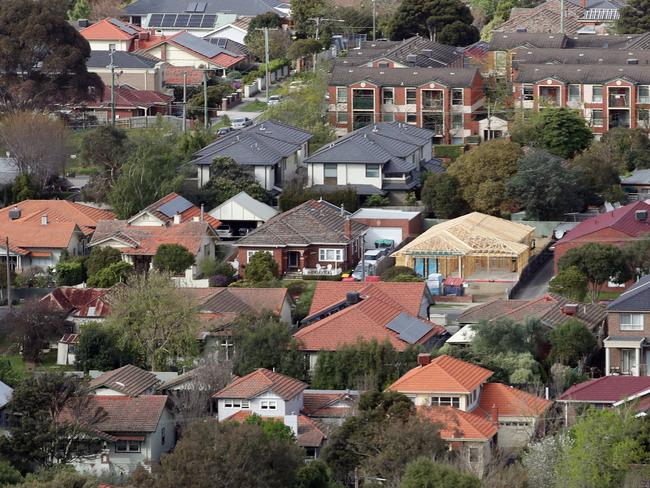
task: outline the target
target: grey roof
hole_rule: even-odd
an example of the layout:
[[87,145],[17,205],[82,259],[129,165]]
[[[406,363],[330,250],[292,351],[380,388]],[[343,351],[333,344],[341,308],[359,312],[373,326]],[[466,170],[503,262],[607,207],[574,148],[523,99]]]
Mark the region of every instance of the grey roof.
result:
[[[161,62],[160,60],[140,54],[123,51],[114,51],[114,62],[119,69],[151,69]],[[86,64],[88,68],[96,68],[105,69],[110,63],[109,51],[103,51],[93,50]]]
[[626,48],[631,49],[648,49],[650,46],[650,32],[638,35],[627,36],[628,40],[625,45]]
[[208,39],[204,39],[212,44],[216,45],[225,51],[237,56],[248,56],[252,54],[248,47],[240,43],[228,38],[222,37],[212,37]]
[[374,208],[361,208],[352,214],[352,218],[363,219],[401,220],[411,220],[421,215],[421,212],[415,211],[407,211],[390,209]]
[[565,35],[561,33],[544,33],[522,32],[493,32],[488,47],[488,51],[510,50],[519,47],[556,48],[561,48],[565,47],[567,39]]
[[629,311],[640,312],[638,311],[650,312],[650,274],[642,277],[639,281],[622,294],[607,307],[607,311]]
[[278,211],[266,204],[255,199],[243,191],[224,202],[210,211],[209,214],[215,218],[224,220],[220,216],[220,209],[232,203],[241,207],[252,213],[257,218],[261,221],[267,221],[279,213]]
[[193,163],[199,165],[211,164],[216,156],[229,156],[241,165],[275,165],[283,159],[295,153],[307,142],[311,139],[312,135],[307,131],[275,121],[264,121],[243,129],[234,131],[203,148],[194,154]]
[[293,245],[302,246],[313,244],[346,244],[364,233],[368,227],[356,221],[351,221],[352,237],[346,237],[344,230],[344,224],[351,214],[325,201],[310,200],[276,216],[238,241],[235,245],[239,247],[260,246],[268,247]]
[[10,184],[14,182],[15,178],[20,174],[20,171],[16,161],[14,158],[10,158],[2,157],[0,160],[0,185]]
[[359,196],[385,195],[385,192],[381,189],[373,185],[367,184],[359,184],[337,185],[327,185],[324,184],[320,185],[313,185],[311,189],[324,195],[332,192],[349,188],[353,189]]
[[[206,5],[202,13],[208,14],[227,13],[236,14],[242,16],[253,16],[272,11],[281,15],[283,14],[275,9],[284,2],[276,0],[202,0]],[[188,0],[137,0],[125,8],[126,15],[133,16],[143,16],[152,13],[185,13],[192,2]]]
[[424,37],[416,36],[402,41],[376,56],[374,59],[380,59],[384,58],[392,60],[402,64],[421,67],[431,67],[431,68],[448,66],[456,61],[463,56],[457,47],[449,46],[435,42]]
[[446,172],[446,167],[441,159],[433,158],[428,161],[422,164],[421,166],[423,170],[426,170],[432,173],[436,173],[437,174]]
[[406,83],[413,86],[417,86],[431,82],[436,82],[449,87],[470,87],[477,73],[477,69],[467,68],[409,68],[393,69],[358,67],[348,67],[337,65],[333,70],[329,80],[329,86],[344,86],[363,81],[368,81],[379,86],[397,86]]
[[650,184],[650,169],[642,169],[640,170],[636,170],[629,176],[622,179],[621,182],[622,185],[645,185]]
[[625,79],[633,83],[646,84],[650,84],[650,69],[640,65],[626,65],[622,66],[612,65],[545,65],[524,64],[519,66],[515,78],[515,82],[526,83],[534,83],[547,78],[557,79],[566,83],[602,84],[615,79]]
[[138,34],[139,30],[135,28],[131,25],[114,18],[109,18],[108,21],[110,23],[125,33],[132,36]]
[[566,48],[591,48],[614,49],[640,49],[644,48],[643,46],[633,47],[635,43],[640,42],[640,38],[646,35],[629,34],[631,35],[576,35],[567,39]]
[[115,390],[129,396],[138,396],[157,385],[159,381],[155,374],[132,365],[127,365],[117,369],[106,372],[91,381],[88,387],[92,390],[103,387]]
[[212,58],[225,51],[225,50],[203,39],[186,32],[182,32],[170,39],[182,46],[208,58]]
[[598,64],[621,65],[626,63],[627,59],[636,59],[639,65],[646,65],[650,64],[650,50],[622,50],[595,48],[571,49],[549,49],[527,48],[519,48],[513,51],[513,66],[517,66],[523,64]]
[[4,407],[10,400],[12,396],[13,392],[13,389],[4,383],[0,381],[0,409]]

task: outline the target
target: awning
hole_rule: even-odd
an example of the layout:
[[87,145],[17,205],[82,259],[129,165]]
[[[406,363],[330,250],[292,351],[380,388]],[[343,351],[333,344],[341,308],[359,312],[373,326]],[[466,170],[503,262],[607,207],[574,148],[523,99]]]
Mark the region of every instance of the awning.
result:
[[604,341],[604,346],[607,348],[635,348],[640,349],[645,341],[645,337],[639,337],[609,336]]

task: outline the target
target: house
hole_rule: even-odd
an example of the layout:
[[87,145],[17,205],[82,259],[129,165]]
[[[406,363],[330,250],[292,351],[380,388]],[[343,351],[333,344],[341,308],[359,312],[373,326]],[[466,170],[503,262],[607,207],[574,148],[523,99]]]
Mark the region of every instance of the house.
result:
[[[139,91],[149,91],[162,92],[166,67],[160,60],[137,53],[124,51],[115,51],[112,56],[115,67],[115,81],[117,86],[127,86]],[[110,67],[110,52],[106,50],[92,50],[90,57],[86,63],[88,71],[98,74],[105,86],[105,90],[110,93],[111,80],[112,76]]]
[[572,386],[561,395],[557,400],[564,408],[565,425],[568,425],[574,421],[578,410],[589,406],[597,408],[614,408],[630,406],[637,412],[641,414],[650,412],[650,376],[619,376],[615,375],[592,379]]
[[388,194],[396,203],[404,203],[409,193],[421,186],[420,175],[422,167],[432,159],[432,144],[435,137],[435,131],[417,128],[400,122],[386,122],[362,127],[321,148],[303,161],[307,167],[307,184],[315,190],[325,192],[334,190],[338,187],[351,186],[361,196]]
[[11,400],[13,393],[13,389],[1,381],[0,382],[0,433],[1,435],[8,425],[7,412],[6,413],[5,408]]
[[124,22],[114,18],[105,18],[80,30],[80,35],[89,42],[91,52],[98,51],[108,51],[113,50],[117,52],[128,52],[132,51],[138,47],[136,42],[142,34],[146,34],[146,32],[138,26]]
[[298,170],[303,167],[303,161],[308,154],[308,142],[313,136],[306,131],[280,122],[270,120],[254,124],[241,130],[234,131],[227,135],[218,139],[194,154],[192,162],[197,166],[199,188],[203,187],[210,179],[210,167],[216,157],[229,157],[247,170],[264,189],[269,190],[280,191],[284,184],[295,179],[299,175]]
[[621,187],[630,200],[646,200],[650,198],[650,169],[640,169],[632,171],[632,174],[626,177],[621,179]]
[[[92,395],[81,411],[67,407],[61,413],[57,421],[64,423],[77,423],[88,426],[88,434],[91,439],[98,439],[100,447],[95,455],[84,456],[71,463],[79,471],[98,475],[128,476],[139,466],[150,471],[155,464],[159,462],[162,455],[172,450],[175,444],[175,420],[167,404],[167,396],[158,395],[125,396],[121,395]],[[96,419],[97,409],[101,409],[102,414]]]
[[151,204],[127,220],[128,225],[135,226],[169,226],[175,224],[189,222],[198,222],[205,221],[214,231],[220,226],[221,222],[209,214],[206,214],[202,208],[195,205],[188,200],[174,192],[171,192],[155,202]]
[[105,288],[58,287],[48,294],[41,298],[40,302],[47,304],[51,309],[63,311],[67,314],[67,320],[75,324],[75,331],[79,332],[80,326],[86,323],[101,323],[111,312],[110,300],[108,296],[109,289]]
[[606,362],[605,375],[619,374],[637,376],[650,376],[650,275],[646,275],[607,306],[608,336],[604,341]]
[[316,390],[308,389],[303,391],[303,405],[302,412],[310,418],[327,425],[336,426],[340,426],[349,417],[355,414],[360,392],[353,390]]
[[[579,247],[589,243],[599,243],[608,244],[620,247],[628,243],[645,237],[650,231],[650,223],[648,216],[650,205],[647,201],[638,201],[593,217],[581,222],[554,244],[554,260],[555,272],[557,272],[559,260],[571,249]],[[605,287],[619,290],[626,285],[610,281]]]
[[529,226],[476,212],[472,213],[435,225],[394,253],[397,265],[411,267],[421,276],[425,277],[432,273],[441,273],[446,277],[455,276],[469,280],[483,278],[487,278],[517,281],[520,274],[527,263],[534,245],[533,234],[534,228]]
[[369,342],[374,340],[380,343],[387,341],[398,351],[403,351],[412,346],[420,345],[428,349],[442,345],[448,334],[442,326],[433,323],[428,320],[428,310],[432,300],[425,283],[364,282],[318,282],[309,314],[301,322],[301,327],[294,335],[299,345],[299,349],[309,356],[309,371],[315,372],[318,357],[321,351],[335,351],[342,346],[353,345],[360,341]]
[[476,68],[402,68],[354,67],[335,65],[328,81],[328,114],[330,123],[340,136],[362,127],[383,122],[401,122],[434,131],[434,144],[463,144],[469,136],[477,136],[478,124],[485,98],[482,77]]
[[266,204],[255,199],[243,191],[211,210],[208,214],[219,221],[224,225],[229,227],[232,236],[246,235],[245,234],[266,222],[275,216],[279,213],[276,209]]
[[135,397],[152,395],[161,381],[155,374],[132,365],[127,365],[117,369],[103,373],[91,380],[88,387],[88,391],[98,396],[120,396]]
[[87,254],[89,242],[99,221],[114,219],[114,214],[106,210],[64,200],[26,200],[12,206],[0,209],[0,263],[4,268],[7,258],[6,239],[9,238],[9,251],[10,267],[18,273],[31,268],[37,270],[56,266],[62,253],[66,251],[73,256]]
[[304,275],[340,275],[344,270],[353,268],[361,258],[363,250],[363,235],[368,228],[364,225],[350,220],[350,213],[323,200],[310,200],[298,206],[277,215],[236,242],[241,275],[245,275],[245,269],[251,257],[257,252],[266,252],[272,254],[279,267],[280,274],[293,273],[300,273]]
[[[564,32],[570,35],[577,34],[582,25],[578,20],[583,17],[585,10],[580,4],[580,0],[575,2],[571,1],[562,2],[559,0],[547,0],[536,6],[529,8],[523,8],[517,7],[512,9],[510,15],[509,19],[499,26],[494,34],[501,33],[513,34],[520,33],[531,34],[554,33],[559,31],[561,26]],[[564,7],[564,13],[561,12]]]
[[414,238],[422,233],[423,229],[423,218],[421,212],[417,211],[408,211],[388,209],[370,208],[362,208],[352,214],[351,219],[360,223],[367,225],[369,228],[365,235],[365,249],[375,249],[377,241],[390,240],[394,241],[394,245],[398,246],[406,240]]
[[250,21],[253,19],[249,17],[241,17],[233,22],[226,24],[220,26],[205,35],[204,38],[212,43],[216,39],[226,39],[237,43],[245,47],[245,39],[249,31]]
[[459,451],[460,458],[476,473],[480,476],[491,459],[493,446],[502,449],[520,448],[526,446],[542,422],[544,414],[551,405],[550,401],[506,385],[486,382],[494,374],[486,369],[446,355],[440,356],[432,360],[429,354],[419,354],[418,365],[389,386],[388,390],[403,393],[413,401],[420,414],[442,425],[441,436],[455,449]]
[[[171,110],[171,105],[173,101],[173,96],[152,90],[139,90],[127,85],[120,85],[115,88],[115,115],[116,119],[128,119],[134,117],[165,115],[169,115]],[[94,116],[98,121],[106,123],[111,120],[112,114],[111,89],[106,89],[101,94],[79,106],[76,109]]]

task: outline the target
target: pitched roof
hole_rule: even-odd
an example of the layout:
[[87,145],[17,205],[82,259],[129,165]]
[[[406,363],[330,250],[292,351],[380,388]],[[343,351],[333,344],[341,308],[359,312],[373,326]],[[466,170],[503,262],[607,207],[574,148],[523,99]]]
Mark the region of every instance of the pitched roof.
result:
[[152,373],[132,365],[127,365],[120,368],[106,372],[90,381],[89,390],[95,390],[99,388],[106,388],[114,390],[128,396],[137,397],[149,389],[157,385],[159,382],[158,378]]
[[33,222],[26,222],[22,223],[12,222],[10,223],[0,223],[0,249],[4,250],[6,239],[9,238],[9,251],[21,255],[27,255],[33,252],[42,252],[40,251],[30,251],[34,248],[61,249],[67,249],[74,234],[78,232],[81,236],[81,231],[77,225],[71,222],[55,222],[44,225]]
[[142,29],[135,25],[124,22],[114,18],[105,18],[81,30],[80,33],[86,40],[105,40],[109,41],[114,40],[129,40],[134,38]]
[[[210,288],[211,293],[204,297],[200,306],[201,311],[214,314],[233,314],[238,315],[246,313],[259,314],[264,311],[269,311],[275,314],[280,314],[288,295],[288,290],[284,288],[236,288],[226,287],[224,288]],[[187,292],[195,291],[197,289],[188,289]]]
[[566,46],[566,35],[559,33],[545,33],[523,32],[493,32],[488,47],[488,51],[509,50],[520,47],[535,48],[549,48],[560,49]]
[[601,64],[620,65],[624,63],[626,59],[636,59],[642,64],[647,64],[650,60],[650,51],[644,50],[628,50],[624,51],[612,49],[594,48],[570,49],[559,49],[519,48],[514,50],[512,61],[513,66],[517,67],[524,64],[571,64],[588,65]]
[[403,68],[399,69],[363,67],[354,67],[335,65],[328,81],[330,86],[345,86],[363,81],[367,81],[378,86],[397,86],[408,80],[411,85],[417,86],[427,83],[435,82],[445,86],[458,88],[471,86],[478,73],[476,68]]
[[315,417],[338,418],[350,416],[352,413],[353,405],[358,399],[360,393],[351,391],[339,390],[305,390],[303,393],[303,412],[310,417]]
[[650,275],[645,275],[635,284],[623,293],[607,306],[607,311],[632,311],[637,312],[644,311],[650,311]]
[[314,244],[346,244],[366,231],[367,226],[355,221],[350,221],[351,229],[351,237],[345,235],[345,221],[349,219],[350,213],[322,200],[311,200],[277,215],[241,239],[235,245],[239,247],[260,246],[286,246],[290,245],[303,246]]
[[[282,12],[276,9],[281,3],[279,0],[249,0],[245,2],[238,0],[204,0],[205,8],[202,13],[208,14],[229,13],[233,13],[239,16],[249,16],[251,17],[268,12],[275,12],[282,16]],[[153,13],[174,13],[185,14],[188,6],[187,0],[138,0],[125,7],[125,14],[132,16],[141,16]]]
[[[560,2],[557,0],[548,0],[532,8],[512,8],[509,19],[498,27],[498,31],[513,34],[533,35],[538,34],[542,34],[546,35],[557,32],[560,24]],[[564,2],[565,11],[564,20],[564,32],[570,35],[575,34],[582,25],[578,21],[584,11],[582,7],[570,2]],[[526,32],[516,32],[524,28]],[[563,36],[563,34],[555,34],[553,35]]]
[[[320,447],[323,443],[327,436],[317,422],[304,415],[298,415],[298,432],[296,438],[297,445],[304,447]],[[243,422],[249,417],[253,415],[253,412],[249,410],[240,410],[224,420],[228,421]],[[272,420],[283,423],[285,417],[270,417],[264,416],[264,420]]]
[[[173,223],[176,213],[180,214],[181,223],[191,221],[201,217],[201,209],[183,197],[174,192],[172,192],[146,207],[128,220],[127,222],[131,223],[138,217],[146,213],[150,214],[157,218],[164,224],[169,225]],[[219,220],[204,212],[203,219],[215,230],[220,224]]]
[[[169,105],[173,100],[173,96],[152,90],[139,90],[127,85],[121,85],[116,87],[115,92],[115,104],[117,109],[135,109],[144,107],[163,106]],[[105,90],[94,100],[90,100],[85,105],[90,108],[110,108],[111,96],[110,90]]]
[[[227,51],[237,56],[250,56],[251,52],[249,48],[245,45],[235,41],[229,38],[223,37],[218,37],[212,36],[206,39],[210,43],[217,45]],[[249,23],[251,19],[239,19],[232,25],[241,25],[240,21],[244,21]]]
[[625,57],[621,55],[621,62],[617,65],[590,64],[586,65],[528,64],[519,65],[515,78],[515,82],[526,83],[534,83],[546,79],[556,79],[566,83],[600,84],[609,82],[615,79],[624,79],[636,83],[646,84],[650,83],[650,73],[646,67],[639,65],[631,65],[623,64]]
[[72,313],[75,317],[96,318],[100,318],[107,317],[110,313],[111,309],[108,297],[106,295],[109,289],[101,288],[87,288],[65,287],[58,287],[39,301],[46,303],[50,306],[60,309],[68,314]]
[[500,298],[497,298],[485,303],[475,305],[463,311],[457,318],[456,321],[465,324],[472,324],[484,320],[491,320],[502,316],[518,307],[528,303],[528,300],[512,300]]
[[441,253],[457,255],[488,255],[517,256],[528,250],[528,245],[523,242],[531,235],[534,229],[526,225],[502,219],[477,212],[473,212],[463,216],[435,225],[393,254],[393,256],[427,253],[432,254]]
[[402,64],[408,64],[409,66],[428,67],[432,68],[441,67],[445,67],[453,63],[463,56],[457,47],[444,45],[431,40],[425,37],[415,36],[404,40],[398,44],[388,48],[385,52],[375,57],[375,59],[389,59]]
[[558,401],[567,402],[610,403],[612,404],[647,391],[650,396],[650,376],[621,376],[613,375],[590,380],[574,385],[564,392],[558,399]]
[[144,48],[145,51],[149,51],[162,44],[171,44],[182,50],[219,66],[226,68],[230,67],[245,59],[245,57],[228,51],[216,44],[211,43],[204,39],[185,31],[181,31],[171,36],[163,36],[152,39],[148,42]]
[[650,169],[639,169],[633,171],[630,175],[622,179],[621,180],[621,185],[645,185],[650,184]]
[[[159,59],[137,53],[124,51],[115,51],[113,54],[114,63],[118,66],[120,70],[129,69],[151,69],[161,62]],[[94,69],[106,69],[110,62],[110,51],[92,50],[89,58],[86,63],[90,71]]]
[[[253,217],[257,220],[263,222],[267,221],[279,213],[277,210],[270,206],[253,198],[244,191],[242,191],[224,202],[210,211],[209,214],[217,219],[228,220],[252,220],[248,217]],[[230,209],[233,207],[237,210],[237,215],[233,215]],[[225,213],[225,208],[229,208],[229,213]],[[251,214],[250,216],[245,214]]]
[[493,406],[496,406],[499,417],[538,416],[547,410],[551,405],[552,401],[528,393],[513,387],[505,385],[501,383],[486,383],[483,387],[480,395],[479,408],[487,414],[491,413]]
[[13,389],[1,381],[0,382],[0,408],[2,408],[9,402],[11,398],[13,393]]
[[418,407],[418,414],[441,426],[440,434],[441,438],[448,441],[461,440],[488,441],[497,433],[498,429],[492,422],[483,416],[471,412],[467,412],[450,407]]
[[303,382],[282,374],[278,373],[263,368],[259,368],[245,376],[240,377],[212,396],[214,398],[228,398],[251,399],[256,397],[268,391],[271,391],[286,401],[293,398],[307,388],[307,384]]
[[492,376],[493,372],[470,363],[445,355],[441,355],[434,359],[427,365],[413,368],[388,387],[389,390],[407,393],[470,393]]

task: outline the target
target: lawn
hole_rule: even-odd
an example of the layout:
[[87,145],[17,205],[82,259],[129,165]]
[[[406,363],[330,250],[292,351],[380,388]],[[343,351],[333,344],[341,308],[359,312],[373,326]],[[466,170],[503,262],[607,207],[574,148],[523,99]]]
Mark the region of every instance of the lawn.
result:
[[601,291],[599,295],[599,300],[613,300],[619,297],[622,292],[623,291]]
[[259,100],[255,100],[255,101],[248,103],[242,105],[242,106],[237,109],[242,112],[263,112],[267,107],[267,103]]

